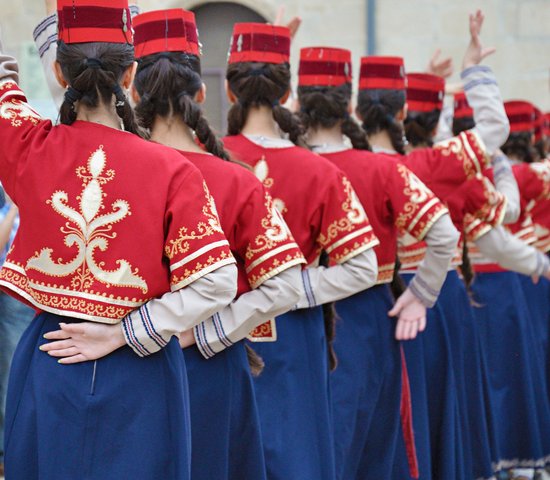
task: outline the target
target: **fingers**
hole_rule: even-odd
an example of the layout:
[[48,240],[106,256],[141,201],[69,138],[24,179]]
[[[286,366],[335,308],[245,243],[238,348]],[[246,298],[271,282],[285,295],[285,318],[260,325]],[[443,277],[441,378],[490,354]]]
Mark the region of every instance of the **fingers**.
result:
[[71,338],[71,335],[66,332],[62,330],[59,330],[55,331],[49,332],[43,335],[43,339],[44,338],[48,340],[63,340]]
[[58,363],[66,365],[71,364],[80,363],[88,361],[88,359],[82,354],[78,354],[70,357],[62,358],[58,361]]
[[80,350],[76,347],[71,347],[69,348],[52,350],[48,352],[49,355],[53,357],[72,357],[76,355],[80,354]]
[[39,348],[41,351],[48,352],[54,350],[64,349],[69,348],[74,346],[74,344],[73,340],[69,338],[69,339],[65,340],[61,340],[55,341],[41,345]]
[[85,334],[86,332],[86,324],[82,323],[74,323],[70,324],[60,323],[59,325],[63,331],[72,335],[79,334]]
[[426,316],[422,316],[424,317],[421,317],[418,323],[418,330],[419,332],[423,332],[426,328],[427,325],[427,321]]
[[483,49],[481,53],[481,59],[483,59],[495,53],[496,51],[496,47],[490,47]]
[[281,25],[282,20],[284,16],[285,8],[285,6],[280,6],[277,11],[276,17],[273,24],[276,25]]

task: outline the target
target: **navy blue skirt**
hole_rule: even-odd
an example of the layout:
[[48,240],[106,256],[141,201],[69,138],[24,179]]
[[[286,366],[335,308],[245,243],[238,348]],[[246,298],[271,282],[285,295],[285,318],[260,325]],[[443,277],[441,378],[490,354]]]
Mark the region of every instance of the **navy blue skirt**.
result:
[[266,473],[258,410],[244,342],[240,342],[206,360],[195,347],[184,349],[190,391],[192,443],[192,480],[266,480]]
[[108,480],[132,479],[143,480],[159,479],[190,480],[190,427],[187,381],[183,356],[175,337],[162,351],[145,358],[140,358],[128,347],[124,347],[97,361],[64,366],[37,348],[48,341],[42,338],[45,333],[58,329],[59,322],[80,321],[43,312],[34,319],[24,334],[16,350],[10,375],[6,419],[6,440],[5,463],[7,480],[56,480],[63,479]]
[[[463,421],[460,403],[459,382],[455,374],[457,368],[452,342],[460,341],[456,332],[460,330],[461,319],[455,315],[447,316],[439,301],[427,313],[427,329],[414,340],[403,342],[410,383],[414,430],[420,476],[421,480],[439,479],[452,480],[471,480],[466,471],[468,461],[464,453]],[[413,278],[413,274],[404,274],[403,278],[408,283]],[[445,281],[439,297],[444,296],[447,288]]]
[[493,449],[493,470],[498,471],[518,467],[531,468],[543,466],[550,457],[550,413],[546,394],[544,373],[541,369],[540,351],[537,347],[535,324],[530,315],[518,275],[512,272],[478,273],[473,285],[476,302],[482,306],[474,309],[481,336],[483,361],[487,367],[488,377],[487,396],[490,407],[488,411],[490,432]]
[[[396,321],[388,316],[388,311],[392,308],[393,302],[387,285],[380,285],[364,291],[336,303],[338,320],[334,345],[338,359],[338,367],[331,375],[331,385],[334,425],[337,480],[367,480],[390,479],[399,437],[402,433],[400,419],[401,379],[401,355],[399,345],[394,335]],[[406,456],[401,460],[406,463]]]
[[321,480],[334,480],[334,463],[332,421],[330,411],[329,372],[325,330],[321,307],[288,312],[277,318],[277,342],[254,342],[253,347],[265,362],[265,368],[260,377],[253,379],[259,408],[268,480],[310,479]]

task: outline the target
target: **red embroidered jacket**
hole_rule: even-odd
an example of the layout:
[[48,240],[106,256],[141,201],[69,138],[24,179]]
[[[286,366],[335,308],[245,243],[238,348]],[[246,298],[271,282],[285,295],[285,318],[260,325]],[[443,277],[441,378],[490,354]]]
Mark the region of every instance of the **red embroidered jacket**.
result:
[[234,262],[229,246],[220,226],[213,200],[199,171],[179,154],[170,149],[143,140],[134,135],[93,123],[78,121],[72,126],[53,126],[32,110],[16,84],[10,81],[0,84],[0,177],[7,192],[18,206],[20,213],[20,228],[0,276],[0,285],[7,291],[39,309],[67,316],[113,324],[151,298],[182,288],[215,269]]
[[422,240],[431,227],[447,210],[439,200],[406,166],[394,159],[366,151],[352,149],[334,153],[321,154],[340,168],[350,179],[366,211],[380,244],[375,249],[378,260],[378,283],[390,283],[394,274],[398,234],[407,233],[418,241]]

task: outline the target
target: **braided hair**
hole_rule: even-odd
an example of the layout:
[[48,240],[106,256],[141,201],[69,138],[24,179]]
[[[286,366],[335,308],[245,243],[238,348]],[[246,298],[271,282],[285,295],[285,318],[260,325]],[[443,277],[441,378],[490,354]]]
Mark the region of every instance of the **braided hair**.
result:
[[441,111],[440,109],[435,109],[428,112],[408,112],[407,118],[405,120],[404,125],[407,141],[414,147],[433,147],[433,135],[437,128],[440,117]]
[[134,51],[133,46],[125,44],[96,42],[69,45],[59,40],[57,52],[57,60],[60,64],[63,75],[69,86],[65,94],[63,103],[60,108],[60,123],[70,125],[77,119],[76,104],[96,109],[100,104],[110,105],[114,94],[116,113],[121,119],[126,131],[143,136],[130,104],[120,85],[124,74],[134,61]]
[[397,153],[404,155],[406,141],[402,124],[397,121],[395,117],[398,112],[404,108],[406,101],[406,95],[404,90],[372,89],[359,91],[356,111],[358,115],[362,120],[362,126],[368,136],[379,132],[386,131],[391,139],[392,146]]
[[150,131],[156,117],[166,118],[175,115],[179,115],[187,126],[194,131],[198,139],[211,154],[229,161],[229,156],[203,114],[201,107],[194,99],[195,95],[200,91],[202,84],[200,60],[198,56],[179,52],[164,52],[147,56],[140,59],[134,83],[135,88],[140,96],[140,101],[136,108],[136,112],[143,127]]
[[233,135],[239,134],[243,129],[251,107],[267,106],[272,109],[273,118],[283,132],[287,133],[293,143],[301,144],[304,130],[297,116],[281,105],[280,101],[290,89],[290,67],[288,63],[282,64],[275,64],[251,62],[239,62],[228,65],[226,76],[229,88],[238,100],[231,108],[228,114],[228,134]]
[[348,110],[351,100],[351,95],[352,91],[351,84],[346,83],[336,87],[320,86],[302,86],[298,87],[298,96],[301,108],[299,116],[305,129],[314,129],[319,127],[330,128],[341,122],[341,130],[343,134],[349,138],[354,149],[363,150],[370,150],[370,148],[366,134],[354,119],[349,115]]

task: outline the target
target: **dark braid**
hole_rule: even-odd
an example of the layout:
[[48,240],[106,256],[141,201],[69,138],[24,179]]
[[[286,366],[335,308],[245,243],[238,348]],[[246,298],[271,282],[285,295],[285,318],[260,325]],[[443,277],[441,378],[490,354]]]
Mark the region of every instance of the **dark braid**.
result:
[[[336,334],[336,323],[338,318],[335,307],[335,302],[323,304],[322,309],[323,314],[328,354],[329,370],[332,372],[338,367],[338,359],[333,344]],[[321,254],[319,264],[322,266],[329,267],[329,256],[324,250]]]
[[401,263],[398,256],[395,257],[395,263],[392,280],[390,284],[390,289],[395,300],[397,300],[405,291],[407,287],[406,287],[405,283],[399,273],[401,267]]
[[69,86],[60,109],[60,122],[69,126],[77,119],[76,103],[91,108],[97,108],[100,104],[111,105],[114,94],[117,115],[121,118],[126,131],[143,136],[138,126],[132,108],[120,86],[124,73],[134,62],[134,51],[132,45],[99,42],[68,45],[59,40],[57,52],[57,60],[61,66],[62,73]]
[[395,119],[396,114],[404,108],[406,99],[405,91],[401,90],[391,90],[382,89],[378,90],[363,90],[359,91],[356,111],[358,115],[362,120],[362,126],[366,133],[369,135],[384,131],[388,133],[393,147],[396,152],[403,155],[405,154],[405,142],[403,126]]
[[366,134],[352,117],[349,115],[348,110],[351,100],[351,84],[347,83],[337,87],[323,87],[301,86],[298,89],[298,96],[300,103],[300,117],[305,129],[315,129],[319,127],[330,128],[341,122],[341,128],[342,134],[346,136],[351,140],[353,148],[360,150],[370,150],[370,148]]
[[269,106],[272,110],[274,119],[282,131],[288,134],[289,139],[295,144],[302,144],[303,128],[297,116],[278,103],[290,89],[290,64],[276,64],[245,62],[228,64],[226,76],[230,90],[237,97],[237,101],[231,108],[228,115],[228,133],[233,136],[240,133],[245,125],[250,107]]
[[533,163],[537,157],[537,153],[532,143],[532,134],[529,132],[512,132],[504,144],[501,148],[502,152],[510,158],[519,160],[526,163]]
[[198,56],[175,52],[167,52],[151,55],[140,59],[134,85],[141,99],[136,108],[136,112],[144,128],[151,130],[156,117],[166,118],[175,115],[180,115],[183,121],[195,134],[198,139],[211,154],[229,161],[229,155],[205,118],[199,104],[194,101],[194,97],[200,90],[202,86],[200,60]]
[[463,233],[462,263],[460,267],[461,275],[467,291],[470,301],[473,306],[479,306],[474,299],[474,294],[471,287],[475,279],[475,273],[471,261],[465,233]]
[[429,112],[409,112],[404,123],[405,132],[408,142],[415,147],[433,147],[433,137],[437,129],[438,124],[441,112],[438,108]]
[[247,359],[249,364],[251,375],[254,377],[258,377],[262,372],[265,366],[265,364],[261,356],[249,345],[245,342],[245,347],[247,355]]
[[464,117],[460,118],[453,118],[452,129],[453,135],[456,136],[465,131],[470,130],[475,127],[475,122],[473,117]]

